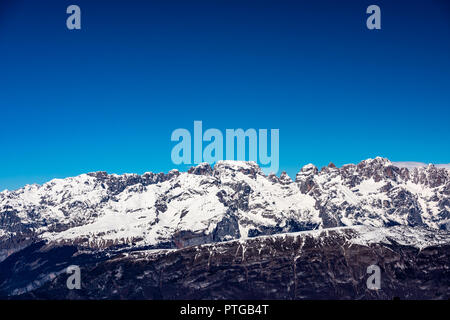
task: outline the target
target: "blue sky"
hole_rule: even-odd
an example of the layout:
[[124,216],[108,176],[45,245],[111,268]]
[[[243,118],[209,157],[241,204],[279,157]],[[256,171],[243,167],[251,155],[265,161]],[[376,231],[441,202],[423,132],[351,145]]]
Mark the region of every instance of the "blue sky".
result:
[[[172,1],[101,1],[97,0],[45,1],[2,0],[0,4],[0,107],[1,113],[0,190],[100,170],[112,173],[183,170],[171,162],[171,132],[177,128],[193,129],[193,120],[202,120],[204,128],[280,129],[280,169],[292,175],[309,162],[318,165],[354,163],[370,157],[383,156],[395,161],[450,162],[450,6],[448,1],[330,1],[248,1],[244,0]],[[66,28],[66,7],[71,4],[80,5],[82,13],[82,30],[70,31]],[[369,31],[366,27],[366,7],[375,3],[381,7],[382,30]]]

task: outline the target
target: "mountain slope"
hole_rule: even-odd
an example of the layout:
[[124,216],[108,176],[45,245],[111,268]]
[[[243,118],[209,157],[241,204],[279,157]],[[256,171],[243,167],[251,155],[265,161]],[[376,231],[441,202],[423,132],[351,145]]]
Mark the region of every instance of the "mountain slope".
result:
[[[14,254],[8,260],[9,269],[0,263],[0,296],[17,299],[268,299],[394,299],[448,299],[450,295],[450,272],[448,266],[450,259],[450,235],[448,231],[432,231],[417,227],[398,226],[389,228],[356,226],[259,237],[249,239],[194,246],[176,250],[148,250],[112,255],[107,259],[87,253],[74,246],[37,245],[25,254]],[[67,275],[63,270],[70,264],[81,265],[81,290],[68,290],[66,286]],[[368,278],[367,267],[376,264],[380,269],[381,289],[371,291],[366,284]],[[47,279],[34,280],[38,274],[48,274]],[[22,276],[17,280],[19,272]]]

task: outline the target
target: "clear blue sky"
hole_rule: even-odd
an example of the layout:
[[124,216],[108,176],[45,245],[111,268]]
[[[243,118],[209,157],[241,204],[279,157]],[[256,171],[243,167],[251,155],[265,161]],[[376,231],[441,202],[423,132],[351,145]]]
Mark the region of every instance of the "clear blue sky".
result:
[[[174,144],[170,140],[171,131],[180,127],[192,130],[193,120],[202,120],[204,128],[280,128],[280,169],[292,175],[310,161],[320,167],[332,161],[337,165],[356,162],[369,157],[383,156],[395,161],[405,160],[441,163],[450,163],[450,3],[444,0],[348,1],[249,1],[243,0],[125,1],[71,0],[45,1],[1,0],[0,5],[0,190],[17,188],[29,183],[41,183],[56,177],[60,178],[98,170],[114,173],[156,171],[167,171],[173,168],[170,153]],[[66,27],[66,7],[71,4],[80,5],[82,12],[82,31],[69,31]],[[381,6],[382,30],[370,31],[365,27],[366,9],[371,3]]]

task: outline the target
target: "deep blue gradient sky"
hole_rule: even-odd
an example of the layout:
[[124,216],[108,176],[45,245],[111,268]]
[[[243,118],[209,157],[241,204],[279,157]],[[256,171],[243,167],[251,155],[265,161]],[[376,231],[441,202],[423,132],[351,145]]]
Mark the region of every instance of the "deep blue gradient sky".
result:
[[[450,3],[445,0],[296,1],[194,0],[125,1],[73,0],[38,1],[0,0],[0,7],[0,190],[17,188],[29,183],[41,183],[56,177],[60,178],[98,170],[114,173],[156,171],[167,171],[175,167],[170,157],[174,143],[169,140],[172,131],[180,127],[192,130],[194,120],[202,120],[204,128],[256,128],[280,128],[280,169],[292,175],[310,161],[320,167],[332,161],[337,165],[357,162],[370,157],[383,156],[395,161],[405,160],[441,163],[450,163]],[[66,7],[71,4],[80,5],[82,12],[82,30],[72,32],[66,28]],[[371,31],[366,28],[366,7],[372,4],[381,6],[382,30]]]

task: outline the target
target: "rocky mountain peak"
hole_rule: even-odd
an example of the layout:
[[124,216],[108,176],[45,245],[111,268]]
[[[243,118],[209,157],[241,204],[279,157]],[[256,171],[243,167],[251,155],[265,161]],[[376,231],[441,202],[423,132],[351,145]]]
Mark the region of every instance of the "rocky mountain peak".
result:
[[232,174],[241,173],[247,176],[254,178],[259,175],[260,176],[265,176],[261,169],[256,162],[252,161],[241,161],[225,160],[221,160],[216,163],[214,167],[214,175],[227,174]]
[[317,167],[315,165],[311,164],[306,164],[308,165],[303,166],[300,171],[296,174],[296,177],[295,182],[299,183],[305,180],[306,179],[310,178],[315,175],[319,172]]
[[288,184],[293,183],[293,182],[289,175],[284,171],[282,171],[282,172],[279,179],[281,183],[286,184]]
[[207,163],[202,163],[197,166],[193,167],[191,167],[188,171],[188,173],[198,175],[206,175],[210,176],[213,174],[213,170],[209,164]]

